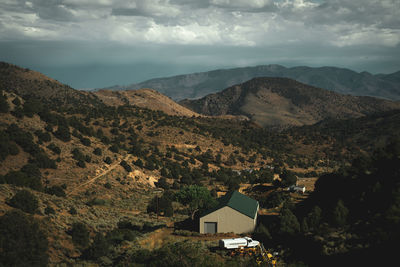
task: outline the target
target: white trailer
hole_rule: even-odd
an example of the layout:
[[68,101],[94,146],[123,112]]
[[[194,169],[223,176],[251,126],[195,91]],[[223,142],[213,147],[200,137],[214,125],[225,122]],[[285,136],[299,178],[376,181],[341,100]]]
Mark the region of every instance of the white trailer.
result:
[[222,248],[229,249],[248,248],[253,248],[259,246],[260,242],[252,239],[248,237],[245,237],[241,238],[223,239],[219,240],[219,246]]

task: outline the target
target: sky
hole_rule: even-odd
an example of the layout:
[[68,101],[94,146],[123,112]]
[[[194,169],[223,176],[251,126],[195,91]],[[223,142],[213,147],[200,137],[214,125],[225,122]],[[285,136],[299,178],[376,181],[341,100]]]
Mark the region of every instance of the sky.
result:
[[153,78],[217,69],[274,64],[280,64],[287,67],[298,66],[334,66],[375,73],[390,73],[400,70],[400,0],[114,0],[0,0],[0,60],[39,71],[75,88],[100,88],[118,84],[125,85]]

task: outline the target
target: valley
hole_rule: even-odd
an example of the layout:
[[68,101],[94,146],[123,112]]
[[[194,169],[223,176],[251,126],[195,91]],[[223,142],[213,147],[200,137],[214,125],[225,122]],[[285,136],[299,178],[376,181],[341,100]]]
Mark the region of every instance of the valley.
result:
[[[178,104],[155,90],[83,92],[62,84],[37,72],[6,63],[0,63],[0,224],[3,244],[13,238],[28,244],[16,229],[25,229],[28,237],[35,231],[37,245],[25,249],[29,252],[18,260],[8,246],[2,247],[5,260],[35,265],[128,266],[132,264],[158,267],[185,261],[198,265],[221,265],[254,266],[254,258],[228,257],[224,251],[216,250],[216,239],[238,236],[234,234],[199,234],[197,220],[200,212],[211,208],[217,197],[235,189],[255,199],[260,203],[259,222],[253,237],[272,250],[279,251],[282,265],[305,263],[316,266],[318,261],[328,262],[336,258],[356,257],[380,245],[382,249],[392,240],[387,231],[374,231],[384,225],[392,232],[394,238],[398,238],[398,193],[400,117],[399,102],[367,97],[346,96],[284,78],[257,78],[197,100],[184,100]],[[305,194],[291,193],[286,189],[295,183],[306,186]],[[181,195],[191,190],[199,193],[188,200]],[[386,201],[379,207],[373,203],[383,196]],[[39,257],[35,263],[29,262],[35,253]],[[381,219],[377,219],[377,214],[383,214]]]

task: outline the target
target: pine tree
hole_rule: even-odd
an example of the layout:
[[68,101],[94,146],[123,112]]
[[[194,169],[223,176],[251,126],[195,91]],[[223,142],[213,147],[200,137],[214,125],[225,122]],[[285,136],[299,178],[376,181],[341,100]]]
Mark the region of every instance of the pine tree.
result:
[[339,199],[333,211],[333,223],[337,226],[343,226],[346,224],[349,211],[345,206],[342,200],[340,199]]
[[283,208],[281,211],[280,218],[280,232],[283,234],[287,234],[291,235],[295,234],[300,231],[300,225],[296,216],[287,208]]

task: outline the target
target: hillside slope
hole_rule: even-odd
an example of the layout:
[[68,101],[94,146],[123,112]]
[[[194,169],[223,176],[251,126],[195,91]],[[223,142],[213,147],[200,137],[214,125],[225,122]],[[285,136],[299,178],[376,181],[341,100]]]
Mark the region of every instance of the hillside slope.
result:
[[177,76],[153,79],[136,84],[132,84],[127,86],[115,86],[106,89],[117,90],[122,90],[146,88],[152,88],[176,100],[188,98],[192,99],[202,97],[209,94],[221,91],[225,88],[238,84],[257,77],[282,77],[289,78],[317,87],[346,94],[365,96],[371,96],[396,100],[400,100],[400,82],[398,73],[373,75],[367,72],[358,73],[348,69],[332,67],[325,67],[315,68],[302,66],[298,67],[287,68],[279,65],[261,65],[263,66],[248,67],[216,70]]
[[134,105],[143,108],[147,108],[153,110],[159,110],[169,115],[182,116],[186,116],[190,117],[195,116],[200,116],[199,114],[192,111],[178,104],[166,96],[154,90],[150,89],[141,89],[137,90],[114,91],[108,90],[101,90],[93,93],[103,102],[108,105],[116,106],[125,105]]
[[348,96],[303,84],[294,80],[283,78],[255,78],[244,83],[226,89],[219,93],[209,95],[200,99],[194,100],[183,100],[179,103],[189,108],[196,112],[207,115],[223,115],[227,114],[236,115],[245,115],[261,126],[294,125],[309,125],[328,118],[344,119],[360,117],[369,114],[400,108],[400,103],[386,100],[369,97],[364,97]]
[[32,99],[39,99],[44,102],[52,102],[58,105],[80,105],[85,104],[96,105],[100,103],[95,95],[91,93],[77,90],[74,89],[42,74],[38,72],[19,67],[15,65],[3,62],[0,62],[0,90],[12,92],[17,94],[22,97],[28,97]]

